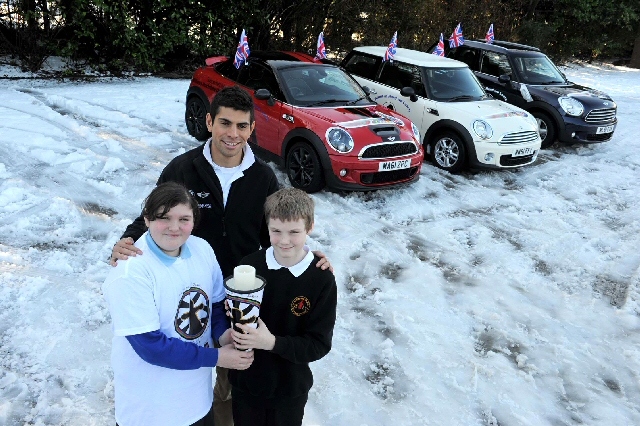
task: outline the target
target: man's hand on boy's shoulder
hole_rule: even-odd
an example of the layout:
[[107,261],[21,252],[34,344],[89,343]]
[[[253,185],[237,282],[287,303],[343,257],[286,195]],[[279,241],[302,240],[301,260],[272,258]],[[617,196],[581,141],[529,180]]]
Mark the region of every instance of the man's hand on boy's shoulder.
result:
[[316,267],[318,267],[322,269],[323,270],[329,269],[333,274],[334,270],[328,259],[324,253],[320,251],[312,251],[312,253],[320,258],[320,260],[316,263]]
[[130,256],[134,257],[139,254],[141,255],[142,251],[134,245],[134,240],[130,237],[126,237],[118,241],[113,247],[111,256],[109,262],[111,266],[116,266],[118,260],[126,260]]

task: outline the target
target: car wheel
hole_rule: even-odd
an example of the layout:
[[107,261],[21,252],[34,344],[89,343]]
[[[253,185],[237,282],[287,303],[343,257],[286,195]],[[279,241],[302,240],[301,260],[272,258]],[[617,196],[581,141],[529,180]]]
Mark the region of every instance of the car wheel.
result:
[[289,151],[286,158],[286,168],[289,180],[292,186],[310,193],[316,192],[322,189],[325,185],[320,160],[314,149],[307,142],[297,142]]
[[185,121],[187,128],[189,134],[198,140],[203,141],[208,139],[211,135],[206,126],[206,115],[208,110],[203,101],[198,96],[192,96],[187,103],[185,114]]
[[453,173],[457,172],[463,169],[466,163],[466,152],[464,144],[459,136],[451,132],[443,132],[434,137],[431,144],[431,157],[432,161],[435,166]]
[[552,119],[547,114],[540,112],[534,112],[532,115],[535,117],[539,127],[539,132],[542,143],[541,144],[541,148],[547,148],[551,146],[555,141],[556,135],[555,125]]

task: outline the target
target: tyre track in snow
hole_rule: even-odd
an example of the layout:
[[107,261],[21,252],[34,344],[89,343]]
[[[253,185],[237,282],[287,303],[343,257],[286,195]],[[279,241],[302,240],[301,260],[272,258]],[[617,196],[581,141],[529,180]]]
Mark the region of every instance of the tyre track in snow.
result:
[[[535,191],[529,190],[535,173],[543,175],[545,171],[533,172],[528,169],[522,172],[472,173],[465,176],[440,176],[425,164],[421,181],[411,187],[419,194],[412,194],[411,199],[425,201],[418,207],[428,211],[399,218],[393,207],[403,190],[386,191],[370,194],[348,194],[343,198],[321,193],[318,198],[329,197],[334,211],[323,217],[333,217],[332,228],[340,221],[352,224],[355,219],[359,225],[350,234],[352,247],[333,247],[334,251],[350,252],[348,260],[338,259],[340,264],[349,264],[348,270],[338,282],[347,290],[350,311],[340,313],[348,319],[341,323],[347,336],[362,326],[350,327],[354,322],[367,321],[370,329],[381,336],[404,343],[408,340],[377,301],[375,296],[387,291],[387,286],[393,286],[401,275],[412,272],[411,256],[430,265],[442,274],[444,291],[453,294],[485,280],[482,276],[499,273],[500,266],[489,267],[495,260],[487,252],[486,239],[502,245],[507,256],[520,256],[524,258],[524,269],[510,285],[517,289],[524,288],[532,275],[552,287],[577,271],[556,261],[555,244],[540,251],[530,246],[544,231],[545,221],[532,224],[522,223],[533,217],[537,221],[547,214],[557,219],[559,213],[554,206],[542,209],[535,207]],[[404,366],[396,365],[373,351],[369,359],[352,359],[357,371],[372,383],[371,390],[384,400],[395,401],[402,399],[402,387],[397,391],[394,387],[406,380],[407,374],[400,374]],[[629,274],[611,280],[605,275],[596,276],[582,284],[557,287],[559,292],[593,288],[594,293],[610,298],[612,305],[620,307],[625,304]],[[617,248],[619,258],[631,251],[637,224],[620,223],[628,204],[622,201],[618,214],[607,211],[601,219],[601,233],[622,231],[624,246]],[[405,240],[409,256],[403,256],[403,262],[386,263],[378,270],[367,270],[367,260],[361,251],[386,250],[402,252],[402,247],[394,245],[395,240]],[[468,204],[456,209],[455,198],[476,190],[503,192],[506,202],[470,208]],[[547,197],[560,196],[563,205],[579,215],[595,209],[616,194],[585,188],[597,197],[589,204],[577,207],[553,187],[543,189]],[[494,336],[488,345],[482,333],[476,333],[477,347],[495,351],[506,342],[514,348],[523,346],[512,336]],[[450,239],[443,241],[429,237],[429,228],[434,225],[447,227],[458,236],[458,248]],[[569,147],[559,152],[545,152],[551,171],[577,149]],[[373,247],[368,242],[379,240],[379,234],[389,234],[391,229],[397,236],[386,244]],[[447,207],[442,211],[431,208],[430,204],[441,199]],[[359,340],[356,336],[351,343],[365,348],[372,340]],[[327,246],[331,245],[331,235],[324,235],[318,240]],[[453,260],[449,254],[452,250],[469,256]],[[584,174],[598,172],[588,163],[584,163]],[[513,350],[504,356],[515,361],[519,352]],[[574,221],[564,221],[569,233],[573,231]],[[591,230],[582,231],[584,239],[588,240]],[[478,410],[478,420],[484,417],[484,411]],[[357,218],[347,217],[358,211]],[[357,375],[350,380],[363,380]]]

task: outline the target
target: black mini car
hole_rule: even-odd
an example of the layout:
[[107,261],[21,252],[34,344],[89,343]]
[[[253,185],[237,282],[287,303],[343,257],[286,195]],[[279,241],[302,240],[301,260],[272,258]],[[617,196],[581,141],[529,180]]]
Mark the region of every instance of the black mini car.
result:
[[[567,143],[587,143],[604,142],[611,139],[617,123],[615,102],[605,93],[567,81],[565,76],[546,55],[537,48],[525,45],[495,40],[492,45],[482,41],[465,41],[464,45],[445,51],[447,57],[461,61],[469,65],[486,89],[493,97],[513,104],[529,112],[537,119],[543,148],[550,146],[556,140]],[[435,45],[428,51],[434,51]]]

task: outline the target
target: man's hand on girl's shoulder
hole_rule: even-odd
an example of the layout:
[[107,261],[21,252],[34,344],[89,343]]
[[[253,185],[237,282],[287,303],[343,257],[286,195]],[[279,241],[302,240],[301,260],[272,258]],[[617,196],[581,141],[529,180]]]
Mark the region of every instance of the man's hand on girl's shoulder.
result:
[[130,256],[134,257],[139,254],[142,255],[143,253],[138,247],[134,246],[134,240],[130,237],[126,237],[118,241],[113,247],[111,256],[108,263],[112,266],[116,266],[118,260],[126,260]]

